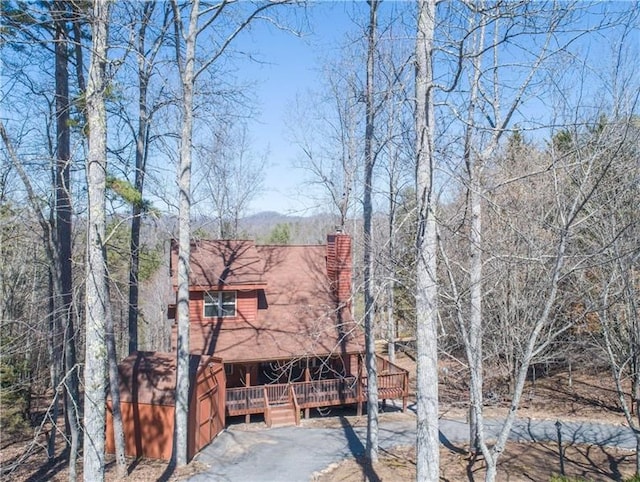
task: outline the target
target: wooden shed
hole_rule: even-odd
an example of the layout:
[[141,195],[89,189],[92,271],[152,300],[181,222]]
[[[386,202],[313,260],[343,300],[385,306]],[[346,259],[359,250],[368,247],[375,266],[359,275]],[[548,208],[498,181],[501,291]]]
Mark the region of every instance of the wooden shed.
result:
[[[125,439],[126,456],[170,460],[172,455],[175,413],[176,357],[174,353],[146,352],[137,352],[124,359],[119,365],[121,405]],[[220,359],[209,356],[190,355],[190,379],[188,443],[188,457],[189,461],[225,427],[225,390],[226,382],[224,368]],[[112,419],[112,405],[109,397],[107,401],[106,439],[106,449],[108,453],[115,453]]]

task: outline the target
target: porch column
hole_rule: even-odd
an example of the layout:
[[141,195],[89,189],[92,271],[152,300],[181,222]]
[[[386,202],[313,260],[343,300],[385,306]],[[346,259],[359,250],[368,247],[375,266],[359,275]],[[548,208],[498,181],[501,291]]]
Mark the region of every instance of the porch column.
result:
[[[308,358],[307,361],[307,365],[305,369],[304,376],[304,381],[309,383],[310,379],[310,374],[308,366]],[[304,413],[304,418],[307,419],[310,417],[310,411],[309,407],[306,407]]]
[[408,392],[409,388],[409,384],[408,373],[405,373],[403,379],[403,413],[405,413],[407,409]]
[[[251,373],[249,367],[246,366],[244,367],[245,371],[245,386],[250,388],[251,384]],[[252,414],[248,413],[245,416],[245,423],[249,424],[251,419],[251,415]]]

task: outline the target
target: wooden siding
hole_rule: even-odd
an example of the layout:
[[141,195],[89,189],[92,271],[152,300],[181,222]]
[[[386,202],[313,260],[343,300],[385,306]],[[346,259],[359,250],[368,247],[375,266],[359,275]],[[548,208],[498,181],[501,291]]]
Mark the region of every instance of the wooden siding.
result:
[[[255,324],[257,319],[258,301],[257,289],[248,291],[236,291],[237,295],[236,302],[236,317],[216,317],[204,318],[204,292],[200,291],[191,291],[189,307],[191,328],[190,331],[190,349],[191,353],[207,353],[211,354],[209,348],[210,344],[209,333],[206,328],[219,323],[229,326],[233,326],[233,323],[240,322],[251,325]],[[171,341],[171,347],[173,351],[176,348],[177,342],[177,320],[172,324]],[[205,332],[198,327],[205,327]]]
[[[125,439],[125,452],[128,457],[144,457],[154,459],[170,460],[173,446],[173,431],[175,415],[175,407],[166,405],[155,405],[139,403],[121,402],[121,409]],[[115,449],[112,414],[112,403],[108,400],[107,405],[106,436],[106,453],[114,453]]]
[[224,322],[231,322],[241,320],[251,323],[255,322],[257,316],[258,302],[257,290],[252,290],[248,291],[236,291],[236,316],[220,318],[216,317],[204,317],[204,291],[191,291],[189,297],[190,301],[189,306],[190,310],[190,322],[203,324],[208,323],[212,323],[221,320]]
[[[142,457],[165,460],[170,460],[172,455],[175,417],[175,405],[172,397],[171,404],[145,403],[138,401],[143,394],[136,394],[132,399],[121,402],[121,408],[125,441],[125,454],[130,457]],[[191,392],[188,427],[188,460],[192,459],[194,455],[210,442],[225,426],[225,416],[226,382],[223,365],[219,362],[212,361],[201,367],[197,372]],[[111,400],[107,400],[106,439],[106,453],[114,453],[115,449]]]

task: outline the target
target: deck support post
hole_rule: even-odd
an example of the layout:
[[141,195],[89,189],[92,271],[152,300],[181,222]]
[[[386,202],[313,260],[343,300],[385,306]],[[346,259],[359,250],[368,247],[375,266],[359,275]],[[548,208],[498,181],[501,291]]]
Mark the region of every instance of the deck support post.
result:
[[403,377],[403,410],[402,408],[403,413],[405,413],[407,409],[408,396],[409,384],[409,380],[408,373],[405,372],[404,376]]
[[[305,369],[304,376],[304,380],[305,382],[309,382],[311,380],[310,373],[308,365],[308,357],[307,360],[307,365]],[[310,416],[310,411],[309,407],[306,407],[304,413],[304,418],[309,420]]]
[[[251,385],[251,376],[250,367],[246,366],[244,367],[245,371],[245,385],[248,387],[252,386]],[[251,419],[251,415],[252,414],[248,413],[245,416],[245,422],[246,424],[250,424]]]

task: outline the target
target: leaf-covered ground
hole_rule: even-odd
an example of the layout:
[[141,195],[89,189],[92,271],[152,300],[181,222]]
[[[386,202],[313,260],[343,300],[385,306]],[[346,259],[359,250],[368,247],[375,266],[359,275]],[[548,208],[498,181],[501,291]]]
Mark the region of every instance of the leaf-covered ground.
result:
[[[587,420],[620,424],[625,424],[608,372],[581,371],[572,375],[570,384],[568,372],[558,372],[546,377],[538,377],[535,383],[528,383],[519,416],[540,419]],[[43,433],[35,438],[32,431],[26,431],[19,437],[0,436],[0,449],[1,479],[20,481],[67,481],[67,468],[62,456],[63,438],[58,436],[58,458],[52,463],[47,462]],[[566,445],[563,449],[565,475],[586,480],[623,480],[633,474],[634,453],[607,448]],[[551,476],[560,473],[559,450],[556,444],[519,444],[509,443],[499,468],[499,480],[522,481],[548,481]],[[319,481],[361,481],[367,473],[369,480],[385,481],[410,480],[415,477],[415,454],[411,447],[399,447],[389,452],[382,452],[380,462],[374,467],[369,467],[361,460],[348,460],[336,466],[330,467],[317,476]],[[466,419],[467,396],[466,375],[463,368],[451,362],[442,364],[440,390],[442,418]],[[482,480],[483,459],[471,459],[463,445],[452,450],[441,448],[441,480],[455,481],[468,480]],[[159,461],[131,460],[129,465],[130,481],[182,480],[202,469],[196,462],[178,471]],[[508,409],[508,397],[500,379],[488,379],[494,395],[486,409],[487,417],[501,417]],[[397,363],[410,370],[415,381],[415,368],[412,359],[403,354]],[[330,415],[309,422],[331,427],[334,420]],[[106,480],[116,480],[114,466],[110,461]],[[366,423],[366,417],[353,421],[354,425]],[[15,466],[10,474],[5,471]],[[23,457],[28,450],[29,456]]]

